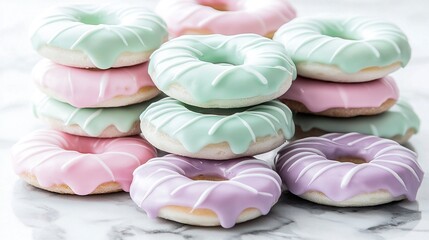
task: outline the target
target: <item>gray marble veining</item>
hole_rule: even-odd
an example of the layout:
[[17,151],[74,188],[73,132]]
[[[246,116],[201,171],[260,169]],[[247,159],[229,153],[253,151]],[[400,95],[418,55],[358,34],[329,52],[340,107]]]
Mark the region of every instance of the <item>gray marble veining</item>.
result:
[[[27,36],[28,25],[36,14],[47,7],[61,2],[52,0],[36,1],[17,0],[0,2],[0,65],[0,236],[1,240],[100,240],[171,239],[241,239],[245,240],[258,239],[371,239],[398,239],[421,240],[429,239],[429,178],[425,177],[416,202],[403,201],[370,208],[336,208],[317,205],[298,198],[288,193],[284,194],[268,215],[246,223],[240,224],[231,229],[193,227],[159,219],[148,219],[145,213],[137,208],[126,193],[84,197],[59,195],[36,189],[20,181],[14,174],[8,158],[10,146],[21,137],[31,131],[44,126],[32,117],[30,99],[33,89],[30,79],[31,67],[40,59],[31,48]],[[301,16],[320,14],[379,16],[395,22],[408,34],[413,48],[413,59],[406,68],[393,74],[398,81],[402,96],[408,99],[414,106],[422,120],[422,128],[419,134],[411,140],[412,147],[419,153],[419,160],[425,170],[429,172],[429,155],[428,150],[429,130],[428,124],[429,84],[427,78],[429,66],[429,49],[427,45],[429,41],[429,2],[424,0],[405,1],[397,0],[300,0],[291,0]],[[156,1],[152,0],[126,1],[152,7]],[[267,154],[264,158],[271,158],[273,154]],[[100,0],[94,0],[90,2],[105,2]]]

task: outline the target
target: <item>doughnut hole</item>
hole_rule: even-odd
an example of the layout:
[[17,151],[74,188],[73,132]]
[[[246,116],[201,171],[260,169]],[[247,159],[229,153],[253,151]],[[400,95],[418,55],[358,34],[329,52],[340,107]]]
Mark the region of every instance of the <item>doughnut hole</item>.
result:
[[231,52],[227,51],[205,51],[204,55],[200,56],[198,56],[199,60],[210,63],[219,65],[228,66],[235,66],[244,64],[244,56],[237,52],[233,54],[226,54]]
[[232,5],[227,2],[229,1],[222,1],[204,0],[197,0],[198,4],[200,4],[200,5],[212,8],[218,11],[234,11],[233,6],[230,6]]
[[349,29],[343,29],[345,28],[339,29],[338,27],[332,26],[328,26],[324,29],[322,29],[320,33],[323,35],[324,35],[335,38],[340,38],[346,40],[353,40],[351,41],[357,40],[361,40],[362,38],[358,32],[356,31],[353,32],[348,30]]
[[111,14],[106,14],[98,12],[97,13],[91,14],[83,13],[79,16],[78,17],[78,21],[85,24],[90,25],[102,25],[100,24],[107,25],[116,25],[120,23],[120,20],[115,15]]
[[224,181],[228,180],[228,179],[221,176],[215,175],[203,174],[199,174],[201,175],[198,175],[190,178],[193,180],[200,181],[198,180],[215,181]]
[[361,164],[366,163],[368,162],[364,159],[360,157],[354,156],[340,156],[336,158],[336,161],[341,162],[350,162],[356,164]]

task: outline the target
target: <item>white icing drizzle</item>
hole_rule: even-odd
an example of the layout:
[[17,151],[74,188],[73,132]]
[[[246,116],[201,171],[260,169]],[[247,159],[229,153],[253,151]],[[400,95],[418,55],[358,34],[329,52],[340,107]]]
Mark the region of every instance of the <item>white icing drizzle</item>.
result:
[[82,127],[83,129],[87,128],[90,123],[98,116],[103,112],[103,109],[98,109],[98,110],[91,114],[85,121]]
[[400,166],[407,169],[408,170],[412,173],[418,182],[420,182],[420,180],[416,172],[413,168],[406,164],[400,162],[388,160],[378,159],[376,159],[370,162],[375,163],[379,162],[382,163],[386,163],[394,165]]
[[[299,174],[295,180],[295,183],[298,182],[300,178],[312,168],[315,166],[322,164],[327,164],[325,163],[332,164],[333,161],[331,160],[319,160],[321,161],[317,161],[309,164],[302,169]],[[288,170],[289,172],[289,169]]]

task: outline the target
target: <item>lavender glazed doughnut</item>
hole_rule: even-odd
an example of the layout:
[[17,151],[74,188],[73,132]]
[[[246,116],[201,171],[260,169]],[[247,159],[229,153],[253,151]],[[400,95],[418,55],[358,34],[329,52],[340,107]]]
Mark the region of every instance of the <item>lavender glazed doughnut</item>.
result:
[[191,225],[208,226],[215,226],[220,225],[225,228],[233,227],[237,223],[247,221],[268,213],[273,205],[277,202],[281,194],[281,179],[270,167],[266,162],[249,157],[221,162],[208,160],[188,158],[171,154],[163,157],[151,159],[143,166],[134,171],[134,177],[130,190],[131,197],[135,203],[147,213],[150,218],[159,217]]
[[310,137],[293,142],[279,151],[276,162],[276,169],[290,192],[300,197],[316,203],[340,207],[363,206],[373,206],[403,199],[414,201],[424,174],[416,160],[417,154],[391,140],[355,133],[341,134],[337,132],[319,137]]

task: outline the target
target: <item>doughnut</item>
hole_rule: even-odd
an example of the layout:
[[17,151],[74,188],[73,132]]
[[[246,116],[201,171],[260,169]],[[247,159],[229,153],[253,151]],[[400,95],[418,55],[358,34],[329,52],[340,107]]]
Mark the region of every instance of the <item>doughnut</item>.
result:
[[402,144],[407,142],[411,136],[419,131],[420,123],[419,118],[410,105],[402,99],[399,99],[397,103],[391,108],[388,111],[381,114],[370,116],[361,116],[350,118],[338,118],[318,116],[298,113],[294,115],[294,122],[296,126],[296,132],[294,138],[297,139],[312,136],[319,136],[328,133],[339,132],[341,133],[356,132],[363,134],[372,135],[393,140]]
[[45,96],[35,102],[34,107],[34,112],[37,117],[48,124],[54,129],[75,135],[92,137],[107,138],[128,136],[140,134],[139,122],[139,116],[147,107],[152,101],[122,107],[112,108],[76,108],[70,105]]
[[123,106],[142,102],[150,99],[159,94],[159,90],[156,88],[147,72],[148,64],[145,63],[129,67],[108,69],[109,70],[95,70],[67,67],[53,62],[46,59],[43,59],[33,67],[32,78],[36,85],[42,92],[55,99],[64,102],[78,108],[88,108],[111,107]]
[[190,105],[206,108],[234,108],[254,105],[274,99],[282,95],[290,87],[292,80],[296,78],[296,70],[294,64],[286,54],[282,45],[269,39],[253,34],[244,34],[232,36],[215,35],[201,36],[183,36],[172,40],[166,43],[153,53],[149,65],[149,73],[157,87],[166,94]]
[[321,81],[314,80],[303,77],[298,77],[293,83],[290,89],[282,96],[279,99],[289,107],[292,111],[311,114],[335,117],[351,117],[361,115],[375,115],[386,111],[394,105],[399,95],[399,90],[393,78],[389,77],[385,77],[374,81],[350,84],[351,83],[341,83]]
[[203,109],[190,106],[170,97],[168,97],[150,105],[140,116],[142,134],[152,145],[161,150],[167,152],[189,157],[219,160],[235,158],[242,156],[251,156],[270,151],[281,145],[294,134],[294,125],[292,119],[292,114],[288,107],[278,101],[272,101],[248,108],[232,109]]
[[377,79],[385,76],[401,67],[405,66],[410,61],[411,51],[406,35],[395,25],[382,20],[365,17],[353,17],[345,19],[330,17],[308,17],[295,19],[281,27],[275,34],[273,39],[284,44],[287,52],[296,65],[299,75],[315,79],[338,82],[362,82]]
[[83,68],[92,68],[107,69],[113,67],[131,66],[147,61],[151,53],[167,40],[167,30],[165,22],[158,16],[152,12],[143,8],[132,6],[86,4],[70,4],[49,9],[32,23],[30,33],[32,46],[39,54],[57,63],[68,66]]
[[400,200],[406,198],[411,201],[415,200],[417,191],[423,178],[423,172],[416,160],[417,154],[391,140],[357,133],[332,133],[319,137],[311,137],[295,141],[287,145],[279,151],[276,163],[276,169],[289,191],[302,198],[319,204],[343,207],[372,206]]
[[266,0],[262,2],[259,0],[177,0],[173,1],[169,0],[161,0],[157,6],[155,11],[166,21],[169,29],[170,36],[175,37],[188,34],[216,34],[233,35],[247,33],[253,33],[271,38],[276,30],[285,23],[296,17],[295,9],[287,1],[281,0]]
[[130,191],[131,198],[137,205],[145,211],[149,218],[159,217],[186,224],[202,226],[216,226],[220,225],[225,228],[231,228],[237,223],[244,222],[267,214],[271,208],[278,200],[281,194],[281,179],[266,162],[249,157],[219,162],[203,159],[194,159],[170,154],[160,158],[154,158],[134,171],[134,176]]
[[12,159],[15,172],[25,181],[31,185],[49,191],[64,194],[73,194],[80,195],[99,194],[122,191],[128,192],[132,179],[132,171],[156,155],[156,150],[143,139],[135,137],[130,137],[111,139],[104,139],[76,136],[53,130],[39,130],[25,137],[12,147]]

